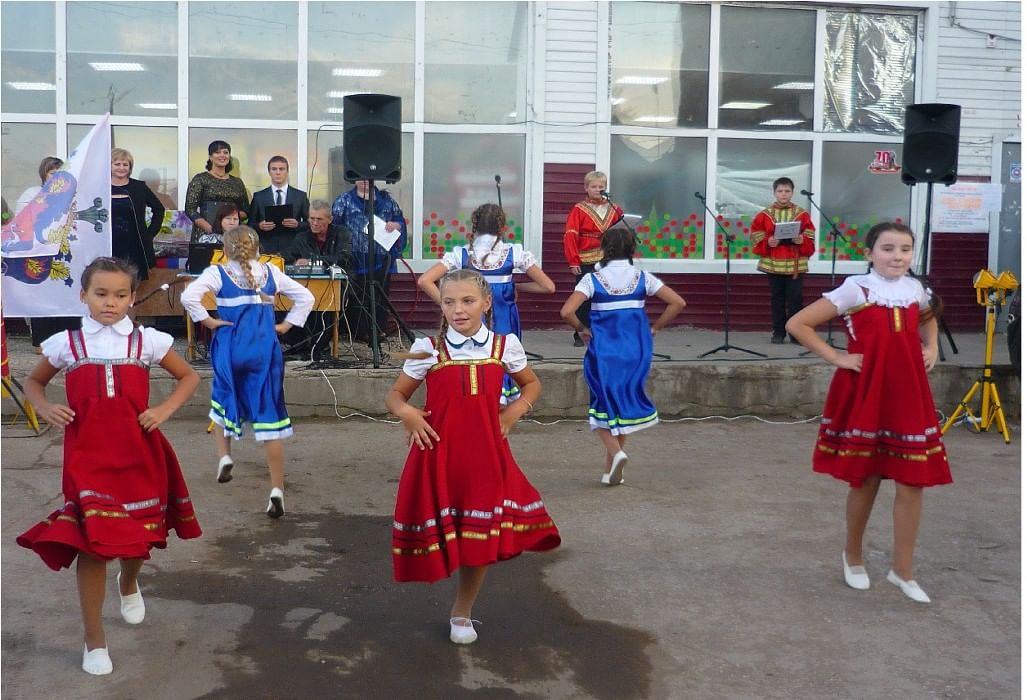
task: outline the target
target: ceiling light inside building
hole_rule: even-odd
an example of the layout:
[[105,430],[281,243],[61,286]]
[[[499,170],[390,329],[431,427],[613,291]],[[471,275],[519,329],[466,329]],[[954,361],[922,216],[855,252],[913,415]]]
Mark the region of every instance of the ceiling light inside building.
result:
[[138,72],[145,71],[146,67],[142,64],[137,62],[90,62],[89,64],[94,70],[104,72]]
[[675,117],[667,116],[646,115],[634,118],[633,121],[638,122],[670,123],[676,121]]
[[325,113],[338,114],[343,114],[345,110],[341,107],[330,107],[325,109]]
[[17,90],[36,91],[45,91],[56,90],[56,85],[51,83],[39,82],[8,82],[7,84],[13,89]]
[[162,110],[177,110],[177,104],[173,103],[137,103],[137,106],[143,109]]
[[271,102],[273,98],[269,95],[263,94],[229,94],[228,98],[233,101],[242,101],[265,102]]
[[326,96],[330,98],[342,99],[343,98],[360,93],[353,91],[337,91],[333,90],[326,93]]
[[794,82],[787,82],[776,85],[771,89],[794,90],[813,90],[815,86],[813,82],[792,81]]
[[769,119],[760,122],[760,125],[767,126],[791,126],[803,123],[805,121],[801,119],[782,119]]
[[732,101],[721,105],[721,109],[741,109],[748,110],[761,109],[770,106],[772,103],[751,101]]
[[384,74],[384,70],[375,68],[333,68],[332,75],[336,77],[372,77],[370,78],[380,77]]
[[657,85],[668,81],[668,77],[648,76],[627,75],[617,79],[615,83],[623,85]]

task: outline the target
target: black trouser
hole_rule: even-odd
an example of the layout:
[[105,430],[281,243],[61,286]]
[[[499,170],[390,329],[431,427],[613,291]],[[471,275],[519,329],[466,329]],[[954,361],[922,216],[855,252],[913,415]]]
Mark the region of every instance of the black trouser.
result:
[[389,266],[385,265],[373,274],[372,281],[377,282],[379,286],[375,291],[376,308],[372,311],[369,304],[368,277],[367,273],[354,275],[351,279],[345,314],[353,337],[359,339],[370,338],[369,329],[373,317],[376,332],[384,333],[386,329],[387,317],[387,308],[385,302],[388,296],[391,277]]
[[[588,328],[591,327],[590,315],[592,302],[590,297],[583,302],[576,312],[576,316],[582,325]],[[581,274],[575,275],[575,286],[587,275],[591,273],[595,270],[595,263],[591,264],[580,264]]]
[[784,338],[786,320],[802,309],[802,273],[794,277],[789,274],[769,274],[768,278],[771,292],[771,305],[773,328],[773,335],[780,338]]
[[51,336],[63,331],[70,330],[79,330],[81,327],[81,317],[43,317],[39,318],[30,318],[31,343],[35,347],[39,347],[44,340]]

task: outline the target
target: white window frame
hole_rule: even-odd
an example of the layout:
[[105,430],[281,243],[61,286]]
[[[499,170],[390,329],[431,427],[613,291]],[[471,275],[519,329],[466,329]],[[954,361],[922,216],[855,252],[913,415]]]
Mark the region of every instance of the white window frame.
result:
[[[811,3],[801,6],[776,3],[712,2],[710,17],[710,41],[708,126],[703,128],[681,128],[634,127],[611,124],[609,76],[613,73],[606,45],[597,47],[597,60],[600,76],[597,115],[597,169],[610,173],[612,191],[624,188],[616,183],[617,173],[611,171],[611,138],[616,135],[631,135],[700,138],[707,138],[706,195],[711,203],[717,188],[717,160],[719,139],[806,141],[812,144],[810,187],[816,200],[823,173],[823,143],[828,142],[879,143],[883,145],[902,145],[902,135],[823,132],[823,105],[825,85],[823,56],[826,42],[827,12],[857,8],[866,12],[911,15],[917,16],[917,36],[914,103],[928,100],[936,93],[933,76],[929,85],[925,83],[926,65],[934,65],[931,56],[937,56],[937,36],[933,30],[938,8],[929,2],[915,1],[897,7],[881,7],[873,3],[857,0],[843,5],[832,3]],[[761,131],[718,129],[721,8],[725,5],[781,9],[805,9],[816,12],[814,79],[814,122],[812,131]],[[723,259],[684,260],[643,258],[646,268],[656,272],[675,273],[722,273],[726,267]],[[910,225],[916,232],[922,229],[927,188],[916,184],[910,197]],[[704,249],[707,255],[714,254],[717,225],[714,216],[704,213]],[[865,271],[865,262],[861,260],[837,261],[836,271],[840,274],[853,274]],[[754,273],[759,260],[731,258],[732,273]],[[830,259],[810,259],[810,273],[830,273]],[[605,0],[600,3],[600,17],[607,17],[607,35],[612,38],[612,9]],[[807,205],[819,233],[824,227],[823,217]],[[805,189],[807,185],[797,183],[797,189]],[[801,196],[795,201],[804,206]]]
[[[436,133],[465,134],[519,134],[524,136],[524,208],[522,224],[524,246],[541,260],[542,238],[542,176],[544,171],[543,134],[537,115],[544,114],[544,14],[536,2],[525,2],[531,19],[526,25],[524,84],[516,87],[525,97],[525,120],[516,124],[428,124],[424,123],[425,31],[426,4],[424,0],[415,1],[414,121],[402,124],[402,132],[413,134],[413,173],[404,173],[404,178],[413,177],[413,210],[407,213],[413,257],[408,263],[415,272],[422,272],[436,263],[436,259],[419,259],[423,245],[424,179],[423,157],[425,135]],[[266,129],[296,131],[296,157],[292,180],[299,187],[307,187],[309,142],[311,131],[342,131],[342,123],[310,119],[308,110],[309,56],[309,0],[297,1],[297,113],[295,119],[255,119],[249,120],[191,117],[189,113],[189,0],[179,0],[177,4],[177,114],[172,117],[113,115],[110,122],[116,126],[177,127],[176,173],[178,180],[178,208],[183,208],[188,183],[194,174],[189,169],[189,134],[193,128]],[[49,124],[55,128],[57,154],[68,154],[68,125],[94,125],[101,115],[68,113],[67,96],[67,0],[55,0],[56,113],[0,113],[1,122]]]

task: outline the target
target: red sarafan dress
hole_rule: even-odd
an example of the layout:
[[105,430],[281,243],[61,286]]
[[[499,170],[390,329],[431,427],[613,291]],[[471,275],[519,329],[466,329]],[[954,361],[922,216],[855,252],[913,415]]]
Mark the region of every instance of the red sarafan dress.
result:
[[498,410],[505,370],[501,360],[507,336],[493,334],[492,352],[481,360],[452,360],[444,340],[438,346],[438,361],[426,374],[426,420],[441,438],[432,449],[411,448],[399,483],[392,538],[395,580],[433,582],[447,577],[460,566],[482,566],[517,556],[524,551],[545,551],[559,546],[561,538],[538,493],[519,468],[500,430]]
[[66,427],[62,484],[64,506],[17,538],[17,543],[36,552],[53,571],[70,566],[80,551],[105,560],[117,558],[148,558],[151,547],[165,548],[168,532],[174,529],[182,540],[198,537],[201,533],[174,449],[158,429],[148,433],[138,423],[138,415],[149,407],[149,368],[141,359],[143,336],[137,327],[127,337],[126,357],[118,359],[89,358],[82,331],[67,331],[74,361],[67,369],[65,382],[68,403],[76,418]]
[[[867,477],[876,475],[912,486],[924,487],[951,483],[952,479],[945,449],[941,441],[939,423],[924,364],[919,333],[920,305],[915,301],[905,306],[866,302],[867,290],[863,288],[864,302],[843,314],[848,332],[848,352],[863,354],[861,372],[841,368],[835,373],[828,392],[813,458],[813,470],[831,475],[859,488]],[[905,285],[920,285],[912,277],[899,282]],[[875,283],[869,274],[862,280]]]

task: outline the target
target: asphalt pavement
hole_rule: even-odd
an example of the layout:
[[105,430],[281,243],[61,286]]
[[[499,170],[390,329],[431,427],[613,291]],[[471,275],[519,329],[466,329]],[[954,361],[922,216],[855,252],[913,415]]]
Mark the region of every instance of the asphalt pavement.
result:
[[866,593],[846,588],[841,578],[845,484],[810,471],[814,423],[769,424],[752,420],[667,422],[630,438],[625,485],[611,488],[600,485],[602,450],[581,421],[519,425],[511,438],[515,456],[542,494],[564,538],[555,553],[529,553],[491,568],[473,616],[482,621],[478,643],[458,648],[446,638],[453,583],[399,585],[392,581],[389,538],[394,495],[405,452],[400,426],[364,420],[297,420],[297,438],[287,443],[286,516],[275,522],[263,515],[269,487],[257,444],[239,442],[234,481],[217,485],[213,447],[202,418],[176,418],[165,428],[188,479],[205,536],[154,551],[140,578],[147,605],[147,620],[134,628],[120,620],[112,565],[104,617],[115,673],[93,678],[81,672],[81,628],[73,572],[53,573],[13,538],[60,504],[61,435],[54,429],[34,438],[23,426],[4,428],[2,444],[2,691],[4,698],[240,698],[480,698],[631,699],[1011,698],[1019,695],[1021,680],[1020,433],[1008,447],[995,433],[979,435],[959,427],[946,437],[955,484],[926,490],[915,576],[934,602],[918,606],[885,580],[891,555],[891,485],[883,485],[868,529],[866,559],[872,586]]

